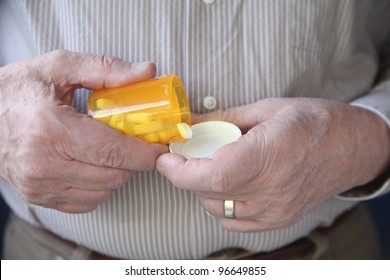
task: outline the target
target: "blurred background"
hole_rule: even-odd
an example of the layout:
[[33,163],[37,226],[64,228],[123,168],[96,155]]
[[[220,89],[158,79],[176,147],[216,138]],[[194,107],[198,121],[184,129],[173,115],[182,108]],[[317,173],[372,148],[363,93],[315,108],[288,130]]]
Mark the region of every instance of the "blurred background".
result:
[[383,259],[389,260],[390,258],[390,194],[383,196],[368,202],[367,203],[370,209],[374,219],[376,223],[380,234],[382,249]]

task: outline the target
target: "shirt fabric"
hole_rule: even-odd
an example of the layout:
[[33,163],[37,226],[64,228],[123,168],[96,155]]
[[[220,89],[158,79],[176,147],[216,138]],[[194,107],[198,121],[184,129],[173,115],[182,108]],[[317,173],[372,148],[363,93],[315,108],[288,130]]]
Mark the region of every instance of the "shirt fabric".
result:
[[[0,65],[58,49],[64,49],[80,52],[112,55],[131,62],[152,61],[157,64],[157,75],[175,73],[181,77],[185,85],[192,111],[196,113],[210,112],[203,105],[204,98],[211,95],[217,102],[216,110],[252,103],[268,97],[311,97],[329,99],[364,107],[377,113],[390,125],[390,71],[382,68],[390,48],[385,46],[389,31],[390,6],[388,1],[315,1],[307,0],[285,1],[253,1],[237,0],[226,1],[174,0],[170,1],[132,0],[126,1],[82,0],[74,1],[0,0]],[[102,253],[121,258],[134,259],[199,259],[221,249],[239,247],[255,252],[274,250],[306,235],[316,227],[329,225],[339,215],[356,204],[356,199],[336,197],[325,201],[290,227],[255,233],[240,233],[223,230],[216,219],[206,214],[194,193],[175,188],[168,180],[155,171],[140,172],[112,195],[111,199],[92,212],[83,214],[69,214],[26,203],[6,181],[0,178],[1,193],[14,212],[27,221],[46,228],[58,235]],[[81,89],[75,94],[74,105],[80,112],[86,113],[89,90]],[[388,180],[371,198],[388,191],[390,184]]]

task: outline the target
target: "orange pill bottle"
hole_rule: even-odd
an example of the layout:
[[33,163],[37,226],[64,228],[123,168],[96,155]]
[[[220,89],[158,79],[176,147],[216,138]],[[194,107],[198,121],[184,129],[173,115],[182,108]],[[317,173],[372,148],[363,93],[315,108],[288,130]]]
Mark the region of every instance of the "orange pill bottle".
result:
[[143,140],[152,143],[166,144],[176,142],[183,142],[192,137],[191,124],[191,116],[189,104],[183,83],[178,76],[172,74],[162,76],[149,80],[115,88],[105,89],[95,91],[90,95],[88,103],[88,114],[97,120],[101,121],[126,134]]

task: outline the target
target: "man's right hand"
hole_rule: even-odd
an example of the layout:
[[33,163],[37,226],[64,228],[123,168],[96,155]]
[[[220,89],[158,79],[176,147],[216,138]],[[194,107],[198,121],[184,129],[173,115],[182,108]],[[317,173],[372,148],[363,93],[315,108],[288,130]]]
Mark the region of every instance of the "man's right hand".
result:
[[126,136],[105,124],[77,112],[71,105],[75,89],[83,87],[94,90],[118,86],[152,78],[155,73],[155,66],[151,63],[138,63],[132,64],[110,56],[80,54],[67,51],[55,51],[48,54],[22,61],[0,68],[0,176],[9,181],[28,202],[45,207],[65,212],[76,213],[92,211],[100,204],[108,200],[114,190],[121,186],[138,170],[149,170],[155,167],[157,156],[168,151],[166,146],[147,143],[132,137]]

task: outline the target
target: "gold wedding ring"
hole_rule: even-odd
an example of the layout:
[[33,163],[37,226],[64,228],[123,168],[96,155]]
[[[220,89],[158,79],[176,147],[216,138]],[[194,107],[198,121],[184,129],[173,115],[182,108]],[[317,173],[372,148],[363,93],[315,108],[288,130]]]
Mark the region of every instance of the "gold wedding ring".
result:
[[234,211],[234,202],[235,204],[234,200],[224,200],[224,214],[226,218],[235,218]]

